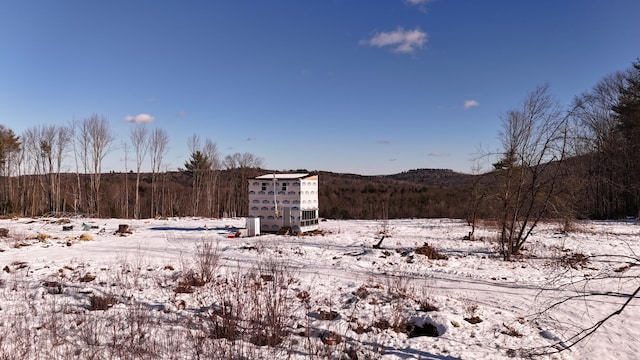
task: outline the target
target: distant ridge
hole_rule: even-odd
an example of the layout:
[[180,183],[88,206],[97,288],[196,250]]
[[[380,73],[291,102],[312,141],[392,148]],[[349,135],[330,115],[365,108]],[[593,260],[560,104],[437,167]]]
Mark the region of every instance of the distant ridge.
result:
[[406,181],[425,185],[450,186],[454,187],[471,185],[476,177],[475,175],[461,173],[448,169],[412,169],[401,173],[384,176],[388,178],[401,181]]

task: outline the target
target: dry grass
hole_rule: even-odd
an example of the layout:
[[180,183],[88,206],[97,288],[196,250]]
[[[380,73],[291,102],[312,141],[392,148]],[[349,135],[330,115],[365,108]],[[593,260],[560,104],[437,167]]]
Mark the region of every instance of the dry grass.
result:
[[117,303],[116,297],[113,295],[94,295],[90,297],[90,305],[89,309],[93,311],[100,310],[107,310]]
[[426,243],[423,246],[419,247],[415,250],[415,253],[418,254],[426,256],[430,259],[433,260],[447,260],[448,258],[446,255],[440,254],[437,250]]
[[579,252],[571,253],[562,256],[559,260],[560,264],[565,267],[570,267],[576,270],[581,269],[588,267],[589,261],[589,257]]

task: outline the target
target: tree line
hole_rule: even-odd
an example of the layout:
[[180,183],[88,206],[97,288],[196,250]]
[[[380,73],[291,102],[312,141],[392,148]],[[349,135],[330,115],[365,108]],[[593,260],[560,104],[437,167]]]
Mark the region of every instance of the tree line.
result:
[[[520,105],[503,113],[500,132],[501,148],[483,155],[493,160],[491,168],[481,174],[464,176],[442,170],[424,177],[411,173],[374,177],[343,174],[321,173],[320,190],[320,216],[338,218],[461,217],[490,219],[500,224],[505,253],[516,252],[538,221],[549,218],[621,218],[640,214],[640,60],[629,68],[606,76],[591,89],[579,95],[567,106],[562,106],[553,96],[549,85],[542,85],[533,90]],[[134,123],[126,142],[117,145],[106,118],[95,114],[65,126],[47,125],[30,128],[19,135],[0,124],[0,215],[32,216],[53,213],[65,213],[132,218],[163,216],[245,216],[248,210],[247,179],[262,174],[263,159],[250,153],[238,153],[222,156],[212,140],[193,135],[187,142],[190,156],[179,171],[168,171],[164,163],[169,137],[165,130]],[[105,156],[118,148],[125,151],[125,170],[121,173],[102,173],[102,162]],[[144,164],[152,171],[144,173],[140,171]]]
[[[215,143],[209,139],[202,141],[196,134],[187,140],[191,155],[179,172],[170,172],[163,166],[169,140],[168,132],[160,128],[150,128],[145,124],[134,124],[126,141],[118,145],[106,117],[95,114],[65,126],[49,125],[37,126],[26,130],[19,136],[12,130],[0,124],[0,215],[31,216],[68,213],[100,217],[146,218],[160,216],[208,216],[212,217],[244,215],[247,202],[246,185],[249,176],[255,176],[255,172],[262,164],[262,159],[250,153],[238,153],[222,156],[218,151]],[[104,173],[102,167],[104,158],[117,148],[124,150],[125,168],[123,173]],[[142,173],[141,169],[146,163],[151,172]],[[70,165],[75,171],[62,171]],[[131,152],[133,159],[128,159]]]

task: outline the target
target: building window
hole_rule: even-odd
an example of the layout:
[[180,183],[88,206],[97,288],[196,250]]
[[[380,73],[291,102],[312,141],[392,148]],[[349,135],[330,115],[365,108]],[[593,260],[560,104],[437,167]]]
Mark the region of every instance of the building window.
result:
[[266,191],[267,189],[267,183],[261,183],[261,189],[262,191]]
[[282,183],[282,185],[281,190],[283,191],[287,191],[287,189],[288,183],[284,182],[286,183]]
[[304,210],[302,211],[301,222],[300,226],[308,226],[317,225],[318,223],[318,217],[317,215],[318,213],[316,209],[312,210]]

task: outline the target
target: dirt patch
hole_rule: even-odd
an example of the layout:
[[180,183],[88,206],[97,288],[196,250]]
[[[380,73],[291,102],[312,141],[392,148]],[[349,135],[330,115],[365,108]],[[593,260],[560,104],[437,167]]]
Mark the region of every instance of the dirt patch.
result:
[[434,337],[439,337],[440,335],[438,328],[434,325],[429,323],[425,323],[421,326],[414,324],[409,323],[406,327],[406,332],[409,338],[419,337],[423,336]]
[[483,321],[480,317],[476,316],[471,316],[473,317],[468,317],[464,318],[464,320],[471,324],[477,324],[482,322]]

